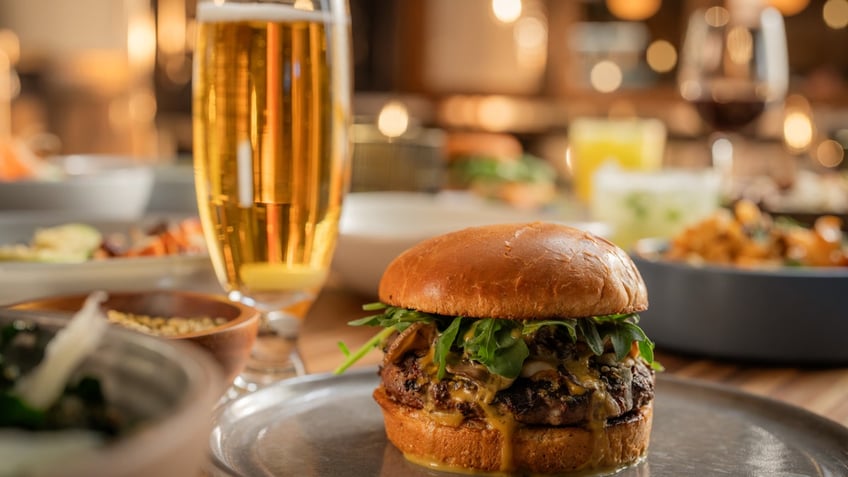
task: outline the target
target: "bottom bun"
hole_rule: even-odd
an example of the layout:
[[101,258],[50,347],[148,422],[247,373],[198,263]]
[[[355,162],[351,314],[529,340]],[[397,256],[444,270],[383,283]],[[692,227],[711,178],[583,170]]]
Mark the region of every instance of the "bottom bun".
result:
[[638,462],[647,453],[652,423],[652,404],[644,407],[630,419],[594,430],[574,427],[517,427],[513,433],[511,446],[505,446],[503,434],[496,429],[446,425],[434,421],[426,412],[398,404],[390,398],[381,385],[374,391],[373,397],[382,408],[388,440],[412,462],[442,470],[467,470],[542,473],[546,474],[582,471],[612,471]]

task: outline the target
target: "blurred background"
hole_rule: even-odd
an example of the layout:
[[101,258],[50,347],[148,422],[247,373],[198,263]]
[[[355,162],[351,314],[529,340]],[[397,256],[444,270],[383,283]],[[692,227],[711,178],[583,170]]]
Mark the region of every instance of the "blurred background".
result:
[[[452,155],[452,134],[484,134],[488,144],[504,139],[546,162],[555,170],[558,184],[568,188],[571,180],[567,151],[569,129],[578,117],[634,117],[659,119],[668,137],[662,152],[663,164],[702,165],[710,161],[705,139],[710,132],[692,104],[682,99],[675,80],[688,16],[706,2],[698,0],[404,0],[351,0],[355,65],[355,110],[357,122],[354,190],[385,188],[439,188],[444,182],[439,161]],[[0,132],[24,139],[36,150],[59,154],[100,153],[129,155],[163,163],[191,156],[191,62],[192,58],[195,0],[28,0],[0,0],[0,76],[10,112],[0,119]],[[848,45],[848,0],[769,0],[785,20],[790,76],[786,99],[770,105],[744,132],[747,144],[763,148],[769,159],[758,161],[753,174],[785,174],[800,167],[816,171],[841,171],[848,142],[848,56],[840,45]],[[399,157],[431,165],[416,172],[414,180],[400,176],[374,177],[365,161],[394,161]]]

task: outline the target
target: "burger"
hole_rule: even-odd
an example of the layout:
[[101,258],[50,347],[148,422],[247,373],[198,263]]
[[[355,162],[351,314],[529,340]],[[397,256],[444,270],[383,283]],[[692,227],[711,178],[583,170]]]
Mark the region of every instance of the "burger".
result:
[[548,161],[524,152],[521,143],[513,136],[507,134],[470,132],[456,132],[448,135],[445,144],[445,153],[447,160],[447,188],[468,190],[477,196],[505,203],[520,209],[535,209],[542,208],[552,203],[557,195],[557,172]]
[[611,471],[639,462],[647,453],[651,429],[656,363],[653,356],[653,344],[638,326],[638,313],[648,308],[647,291],[640,274],[627,254],[606,239],[560,224],[538,222],[472,227],[426,240],[400,254],[386,269],[379,285],[380,302],[364,307],[377,313],[350,323],[384,328],[358,353],[352,355],[340,371],[370,348],[381,346],[385,354],[379,369],[380,383],[372,395],[382,410],[388,440],[412,462],[443,470],[544,474],[575,472],[586,473]]

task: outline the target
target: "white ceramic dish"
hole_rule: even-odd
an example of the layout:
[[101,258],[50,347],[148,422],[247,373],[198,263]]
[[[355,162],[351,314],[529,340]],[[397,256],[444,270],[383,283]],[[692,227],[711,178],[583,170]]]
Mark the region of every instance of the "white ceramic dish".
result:
[[[79,263],[58,263],[0,262],[0,305],[54,295],[85,293],[95,289],[108,289],[114,291],[135,291],[155,289],[175,289],[210,292],[221,292],[207,254],[158,257],[143,257],[117,258]],[[0,244],[27,243],[37,228],[57,225],[70,222],[82,222],[93,226],[105,233],[125,233],[135,226],[142,226],[163,219],[158,216],[135,221],[103,220],[76,215],[31,213],[0,213]]]
[[500,205],[463,193],[445,193],[433,194],[402,192],[369,192],[349,194],[345,201],[340,226],[340,236],[333,263],[333,271],[343,284],[364,295],[375,297],[379,281],[386,266],[401,252],[424,239],[468,227],[487,224],[527,222],[537,220],[561,222],[604,236],[608,235],[610,229],[602,223],[573,221],[568,218],[551,213],[522,211],[505,205]]
[[63,174],[62,178],[51,180],[25,180],[0,183],[0,211],[62,211],[78,213],[82,211],[95,217],[130,220],[140,218],[147,208],[154,182],[153,170],[129,158],[117,156],[77,155],[53,158],[51,161],[58,165]]
[[198,213],[195,191],[193,166],[189,160],[180,160],[175,163],[154,167],[154,182],[147,209],[148,213],[170,212],[197,215]]

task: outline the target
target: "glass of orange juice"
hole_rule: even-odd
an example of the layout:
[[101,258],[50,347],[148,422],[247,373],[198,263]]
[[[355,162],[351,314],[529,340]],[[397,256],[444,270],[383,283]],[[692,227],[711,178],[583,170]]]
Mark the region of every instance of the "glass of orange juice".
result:
[[610,163],[626,170],[651,171],[661,169],[666,141],[666,128],[660,120],[651,118],[606,119],[596,118],[577,118],[570,123],[568,137],[569,161],[573,176],[575,195],[584,203],[588,203],[592,196],[592,186],[595,173],[602,165]]

